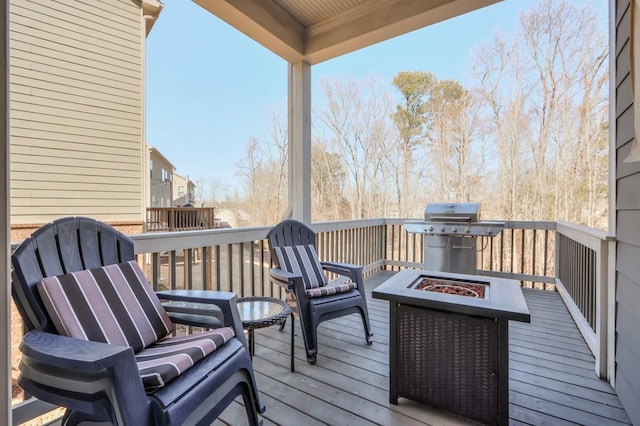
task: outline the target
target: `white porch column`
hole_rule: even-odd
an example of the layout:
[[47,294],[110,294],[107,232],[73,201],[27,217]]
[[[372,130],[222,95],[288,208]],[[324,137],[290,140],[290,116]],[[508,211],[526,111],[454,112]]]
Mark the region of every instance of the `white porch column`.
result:
[[288,184],[289,208],[287,216],[307,223],[311,223],[311,81],[311,66],[307,63],[301,62],[296,64],[289,64],[288,73]]
[[[607,286],[608,290],[607,297],[608,306],[607,331],[607,373],[610,384],[615,388],[616,366],[616,298],[617,278],[616,269],[617,243],[615,239],[609,243],[609,252]],[[617,88],[616,81],[616,45],[617,39],[616,12],[617,2],[612,0],[609,3],[609,123],[616,123],[617,116],[616,99]],[[608,226],[609,234],[616,236],[617,232],[616,224],[617,206],[617,186],[616,173],[617,169],[616,140],[616,125],[609,125],[609,189],[608,193],[609,203],[609,221]]]
[[1,44],[0,87],[0,112],[3,118],[0,122],[0,166],[2,170],[0,174],[0,281],[2,285],[2,291],[0,291],[0,305],[3,312],[0,321],[0,339],[4,342],[0,351],[0,398],[2,402],[0,406],[0,423],[8,425],[12,424],[11,409],[11,355],[10,334],[11,326],[10,321],[11,317],[10,300],[10,263],[9,259],[10,251],[10,188],[9,181],[10,171],[9,153],[10,149],[9,134],[9,49],[8,4],[7,0],[0,0],[0,32],[2,36]]

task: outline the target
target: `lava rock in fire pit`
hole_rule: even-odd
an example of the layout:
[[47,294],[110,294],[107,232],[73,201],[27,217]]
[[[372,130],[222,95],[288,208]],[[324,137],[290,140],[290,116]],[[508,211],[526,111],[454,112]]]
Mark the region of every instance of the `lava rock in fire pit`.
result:
[[426,278],[415,288],[421,290],[468,297],[481,298],[485,298],[485,286],[481,285],[476,285],[452,281],[437,280]]

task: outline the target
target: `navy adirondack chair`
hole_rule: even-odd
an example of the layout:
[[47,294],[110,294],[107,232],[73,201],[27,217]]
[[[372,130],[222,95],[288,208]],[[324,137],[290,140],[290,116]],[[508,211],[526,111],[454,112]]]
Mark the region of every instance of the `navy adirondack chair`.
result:
[[[362,271],[362,266],[332,262],[320,262],[316,250],[316,235],[307,225],[295,220],[285,220],[271,229],[268,236],[271,258],[275,265],[270,274],[272,281],[286,288],[288,298],[294,312],[300,316],[303,335],[308,363],[315,364],[317,359],[317,327],[321,322],[354,313],[361,314],[366,343],[370,345],[372,335],[369,320]],[[348,277],[348,281],[340,280],[328,281],[324,270]]]
[[[156,425],[211,424],[237,396],[242,396],[250,424],[259,424],[258,414],[264,412],[258,393],[234,293],[178,290],[154,293],[135,261],[133,240],[110,226],[92,219],[75,217],[57,220],[40,228],[21,244],[12,255],[12,295],[27,330],[20,347],[21,353],[19,384],[28,393],[39,399],[68,408],[62,422],[73,425],[83,421],[104,421],[120,425]],[[219,315],[208,317],[167,313],[159,299],[212,304],[219,308]],[[206,328],[205,332],[184,336],[172,336],[173,324],[181,322]]]

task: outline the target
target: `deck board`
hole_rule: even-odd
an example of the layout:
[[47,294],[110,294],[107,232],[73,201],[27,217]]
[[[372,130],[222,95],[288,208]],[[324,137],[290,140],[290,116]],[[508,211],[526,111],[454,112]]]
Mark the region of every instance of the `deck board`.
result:
[[[391,276],[391,272],[382,271],[366,280],[371,325],[374,333],[373,345],[366,346],[359,316],[352,315],[323,323],[319,326],[318,360],[314,367],[306,362],[302,338],[297,319],[295,342],[296,373],[289,373],[289,353],[290,323],[281,331],[276,327],[257,330],[254,363],[258,385],[267,410],[264,416],[264,425],[370,425],[457,425],[470,424],[463,419],[402,398],[397,406],[388,402],[388,306],[386,301],[371,298],[371,291]],[[572,424],[599,425],[631,424],[611,385],[595,377],[594,359],[557,292],[523,289],[532,317],[531,324],[513,323],[510,332],[510,425]],[[246,421],[241,403],[237,402],[226,410],[216,424],[242,425]]]

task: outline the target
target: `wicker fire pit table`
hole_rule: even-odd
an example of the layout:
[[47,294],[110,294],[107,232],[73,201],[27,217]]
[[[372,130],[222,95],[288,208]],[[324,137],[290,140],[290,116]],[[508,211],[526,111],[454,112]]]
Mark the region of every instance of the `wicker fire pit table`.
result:
[[375,289],[372,297],[390,301],[390,340],[389,344],[390,402],[396,405],[400,396],[441,409],[481,423],[505,425],[509,423],[508,371],[508,320],[530,322],[530,314],[520,287],[517,281],[488,277],[419,270],[403,270]]

